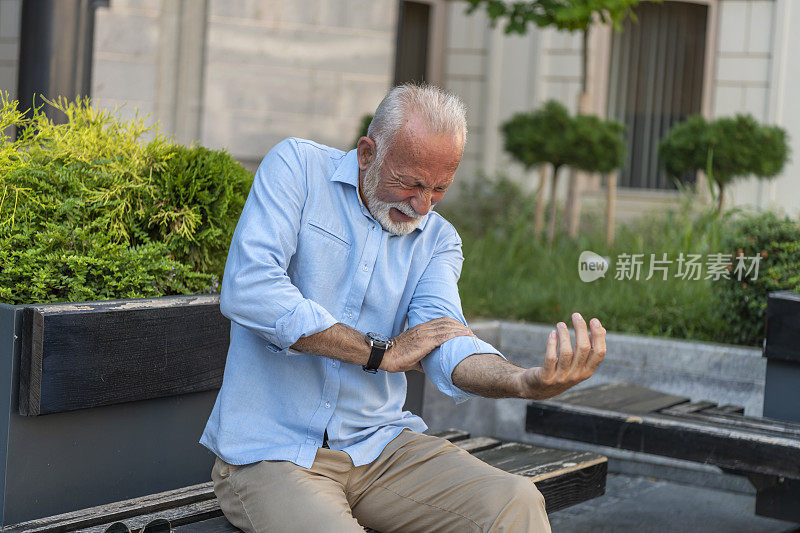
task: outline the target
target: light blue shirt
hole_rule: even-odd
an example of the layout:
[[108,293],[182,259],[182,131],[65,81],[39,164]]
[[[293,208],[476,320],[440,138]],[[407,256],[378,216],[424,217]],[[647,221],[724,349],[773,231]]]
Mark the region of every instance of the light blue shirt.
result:
[[[399,237],[386,232],[359,201],[356,151],[345,152],[292,137],[279,143],[266,155],[258,170],[232,239],[221,286],[220,309],[231,321],[230,342],[222,384],[200,442],[223,460],[237,465],[264,460],[285,460],[310,468],[327,428],[329,448],[347,452],[356,467],[372,462],[389,442],[405,428],[420,432],[428,428],[419,417],[403,409],[407,386],[405,373],[365,373],[361,366],[288,349],[300,338],[319,332],[339,322],[362,332],[376,332],[393,337],[412,326],[445,316],[464,322],[457,286],[463,260],[460,238],[452,225],[431,211],[412,233]],[[473,396],[452,384],[451,373],[458,362],[475,353],[500,354],[493,346],[474,337],[460,336],[444,343],[421,360],[425,374],[439,389],[459,403]]]

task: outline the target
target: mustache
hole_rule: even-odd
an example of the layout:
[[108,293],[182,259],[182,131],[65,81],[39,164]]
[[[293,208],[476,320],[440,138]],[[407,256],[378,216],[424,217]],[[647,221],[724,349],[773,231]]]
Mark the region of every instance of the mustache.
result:
[[402,213],[407,216],[416,219],[423,217],[414,210],[408,202],[395,202],[388,205],[397,209]]

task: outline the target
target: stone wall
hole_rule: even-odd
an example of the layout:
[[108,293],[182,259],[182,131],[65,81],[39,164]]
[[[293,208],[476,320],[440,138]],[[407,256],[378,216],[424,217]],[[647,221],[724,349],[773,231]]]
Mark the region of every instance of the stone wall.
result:
[[9,92],[12,99],[16,97],[19,48],[19,39],[21,20],[21,0],[0,0],[0,90]]
[[[773,42],[772,38],[775,13],[774,0],[724,0],[719,3],[718,34],[714,75],[713,117],[717,117],[748,113],[761,122],[769,122],[770,73]],[[764,182],[752,178],[738,181],[730,189],[730,205],[754,205],[764,207],[770,202]]]
[[288,136],[305,137],[343,149],[349,149],[362,115],[373,111],[392,83],[397,5],[393,0],[310,0],[289,2],[269,0],[112,0],[110,6],[97,11],[93,76],[93,97],[100,106],[110,108],[124,104],[123,115],[149,113],[161,123],[163,130],[183,142],[197,141],[214,148],[224,148],[238,158],[254,167],[274,144]]
[[397,2],[390,0],[309,0],[289,2],[211,0],[208,28],[204,107],[205,111],[202,135],[204,143],[214,147],[229,147],[233,154],[242,158],[261,158],[269,148],[287,136],[303,137],[343,149],[351,149],[362,115],[373,112],[392,83],[396,32]]

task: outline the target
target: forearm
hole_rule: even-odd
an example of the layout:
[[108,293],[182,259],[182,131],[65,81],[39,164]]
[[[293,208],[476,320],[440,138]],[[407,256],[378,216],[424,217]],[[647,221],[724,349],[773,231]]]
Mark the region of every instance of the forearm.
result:
[[454,385],[465,391],[489,398],[516,398],[521,397],[521,377],[525,370],[494,354],[473,354],[460,362],[454,369],[451,376]]
[[299,339],[290,347],[297,351],[327,357],[349,363],[363,365],[367,363],[370,353],[370,348],[364,340],[364,335],[356,330],[342,323],[337,323],[329,328],[315,334]]

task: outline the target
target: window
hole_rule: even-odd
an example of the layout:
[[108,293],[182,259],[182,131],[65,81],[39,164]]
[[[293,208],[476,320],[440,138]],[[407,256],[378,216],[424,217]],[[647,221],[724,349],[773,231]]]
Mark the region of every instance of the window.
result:
[[[620,173],[619,186],[659,189],[676,189],[672,178],[664,172],[658,157],[658,144],[673,124],[701,111],[705,55],[707,6],[666,0],[663,4],[643,3],[635,9],[638,24],[628,20],[624,23],[622,32],[613,32],[611,54],[608,100],[608,116],[624,123],[626,127],[627,161]],[[694,174],[682,177],[684,181],[694,181]]]

